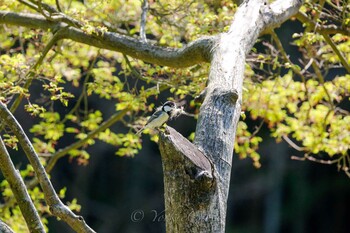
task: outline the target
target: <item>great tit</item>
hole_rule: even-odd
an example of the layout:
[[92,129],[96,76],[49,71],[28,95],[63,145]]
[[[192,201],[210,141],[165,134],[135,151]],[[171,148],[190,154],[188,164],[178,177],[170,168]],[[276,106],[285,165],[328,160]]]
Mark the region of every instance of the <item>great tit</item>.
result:
[[176,105],[175,103],[171,101],[167,101],[160,107],[155,111],[145,125],[145,126],[140,129],[137,133],[137,135],[141,135],[142,131],[146,129],[152,129],[160,127],[169,120],[170,117],[172,117],[172,112],[177,109]]

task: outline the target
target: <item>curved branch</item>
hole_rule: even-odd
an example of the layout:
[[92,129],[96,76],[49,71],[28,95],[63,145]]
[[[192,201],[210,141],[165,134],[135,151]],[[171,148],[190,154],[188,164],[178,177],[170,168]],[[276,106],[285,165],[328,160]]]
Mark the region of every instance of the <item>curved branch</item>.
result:
[[196,40],[181,48],[173,48],[161,47],[142,42],[140,40],[115,33],[109,32],[101,32],[97,31],[93,34],[88,34],[81,30],[76,28],[70,27],[65,23],[51,21],[40,15],[25,13],[17,13],[5,11],[0,11],[0,24],[4,24],[22,26],[30,28],[39,28],[45,30],[57,31],[62,28],[67,28],[61,37],[65,39],[70,39],[77,42],[100,48],[119,52],[147,62],[154,63],[160,65],[175,67],[188,67],[203,62],[209,62],[211,58],[211,51],[217,37],[203,37]]
[[0,219],[0,232],[5,233],[15,233],[11,228]]
[[[22,214],[30,231],[30,232],[41,233],[45,232],[44,227],[41,221],[37,211],[28,193],[25,185],[23,180],[21,176],[14,166],[11,160],[10,156],[2,139],[0,135],[0,168],[5,178],[9,183],[14,196],[20,208]],[[0,228],[0,232],[4,232],[1,230]]]
[[44,168],[40,161],[38,156],[32,144],[25,133],[21,126],[12,114],[7,108],[6,105],[0,102],[0,118],[12,131],[16,135],[22,148],[31,164],[35,172],[37,178],[44,193],[46,203],[50,208],[51,213],[55,216],[60,218],[66,222],[69,226],[77,232],[84,232],[95,233],[84,221],[83,217],[75,215],[67,206],[63,204],[56,193]]
[[71,26],[76,27],[82,27],[83,25],[82,23],[77,20],[70,17],[61,12],[60,6],[58,0],[56,0],[56,5],[58,10],[47,4],[46,3],[37,1],[29,0],[29,2],[26,0],[17,0],[21,3],[36,11],[41,14],[46,18],[49,20],[57,22],[60,21],[66,23]]

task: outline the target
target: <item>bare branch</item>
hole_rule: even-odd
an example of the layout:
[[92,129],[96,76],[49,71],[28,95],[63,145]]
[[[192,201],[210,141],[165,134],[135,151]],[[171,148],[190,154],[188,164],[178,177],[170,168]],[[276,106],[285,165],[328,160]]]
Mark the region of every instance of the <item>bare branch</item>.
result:
[[42,189],[44,193],[46,203],[50,208],[51,213],[55,216],[60,218],[64,221],[73,229],[77,232],[88,232],[92,233],[94,232],[85,222],[82,216],[78,216],[73,213],[67,206],[62,203],[55,191],[43,166],[40,161],[38,156],[32,144],[25,133],[21,126],[12,114],[2,102],[0,102],[0,118],[12,131],[18,139],[21,146],[32,166],[35,172],[37,178]]
[[305,151],[305,148],[301,147],[296,144],[286,135],[282,135],[282,137],[290,146],[296,150],[301,151]]
[[19,206],[28,228],[30,232],[41,233],[45,232],[44,227],[41,221],[37,211],[27,191],[26,187],[22,178],[18,170],[15,169],[14,165],[11,160],[10,156],[2,139],[0,135],[0,168],[5,178],[9,182],[10,186],[15,198]]
[[56,22],[60,21],[66,23],[71,26],[76,27],[82,27],[83,25],[82,23],[61,12],[58,0],[56,0],[56,5],[59,9],[57,10],[51,6],[43,2],[39,1],[40,2],[37,1],[29,0],[29,2],[26,0],[17,0],[21,3],[40,13],[46,18],[51,21],[55,21]]
[[77,42],[101,48],[119,52],[147,62],[174,67],[188,67],[203,62],[209,62],[211,58],[211,50],[216,41],[216,37],[203,37],[181,48],[172,48],[160,47],[144,43],[134,38],[110,32],[99,32],[97,29],[95,34],[88,34],[78,28],[68,27],[66,23],[51,21],[40,15],[25,13],[17,13],[5,11],[0,11],[0,24],[4,24],[22,26],[32,28],[39,28],[45,30],[57,31],[61,28],[67,28],[61,37],[65,39],[70,39]]
[[261,11],[266,28],[267,29],[271,29],[281,25],[282,23],[294,15],[297,14],[299,9],[303,2],[303,0],[278,0],[269,5],[266,5]]
[[11,228],[0,219],[0,232],[5,233],[15,233]]
[[306,159],[310,161],[328,165],[337,163],[339,160],[340,159],[330,160],[325,160],[317,159],[307,154],[305,154],[304,157],[292,156],[291,157],[292,161],[293,160],[305,161]]
[[57,9],[59,12],[62,12],[62,10],[60,6],[59,0],[55,0]]
[[146,32],[146,20],[148,8],[149,7],[148,0],[143,0],[142,3],[142,12],[141,16],[140,31],[140,37],[143,42],[147,43]]
[[[166,48],[148,44],[134,38],[110,32],[101,32],[97,30],[95,34],[88,34],[78,28],[68,27],[62,38],[66,39],[70,39],[77,42],[101,48],[119,52],[147,62],[174,67],[188,67],[203,62],[209,62],[211,58],[212,49],[216,43],[218,37],[203,37],[190,43],[182,48]],[[67,17],[60,14],[46,18],[41,15],[25,13],[17,13],[5,11],[0,11],[0,24],[5,24],[21,26],[32,28],[37,28],[54,31],[76,23],[71,20],[66,20]],[[263,8],[261,12],[266,20],[265,24],[271,28],[278,25],[297,12],[299,1],[295,0],[290,0],[286,1],[277,1],[268,7]],[[59,22],[61,20],[64,22]]]

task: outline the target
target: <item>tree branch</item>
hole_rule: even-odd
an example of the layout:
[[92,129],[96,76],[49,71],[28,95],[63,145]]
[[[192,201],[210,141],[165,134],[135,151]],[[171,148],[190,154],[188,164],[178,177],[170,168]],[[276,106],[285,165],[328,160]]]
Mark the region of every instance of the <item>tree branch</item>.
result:
[[142,3],[142,11],[141,15],[140,32],[140,37],[143,42],[147,43],[146,30],[146,23],[148,7],[149,7],[148,0],[143,0]]
[[9,154],[3,141],[0,135],[0,168],[5,178],[9,183],[14,196],[19,206],[27,225],[30,232],[41,233],[45,232],[44,227],[41,221],[37,211],[27,191],[26,187],[22,178],[18,170],[16,170],[10,158]]
[[329,35],[331,31],[337,33],[339,33],[350,36],[350,31],[348,30],[342,30],[332,31],[335,29],[327,28],[326,29],[321,26],[320,26],[313,21],[308,18],[304,13],[300,12],[296,15],[296,16],[299,21],[310,25],[310,27],[314,28],[316,32],[320,33],[324,38],[327,43],[331,47],[333,51],[338,57],[341,63],[348,72],[350,73],[350,66],[345,57],[338,49],[335,44],[331,39]]
[[265,25],[265,29],[267,28],[271,29],[279,26],[285,21],[291,17],[297,14],[300,7],[304,1],[302,0],[276,0],[278,1],[274,1],[272,4],[266,5],[265,6],[261,11]]
[[78,216],[73,213],[67,206],[63,204],[56,193],[54,189],[42,164],[41,164],[38,156],[30,141],[20,125],[12,114],[2,102],[0,102],[0,118],[12,131],[16,136],[20,144],[32,166],[35,172],[37,178],[42,189],[44,193],[46,203],[50,208],[51,213],[55,216],[60,218],[66,222],[69,226],[77,232],[87,232],[91,233],[95,232],[86,224],[82,216]]
[[37,1],[29,0],[29,2],[26,0],[17,0],[21,3],[40,13],[46,18],[51,21],[55,21],[56,22],[60,21],[66,23],[71,26],[76,27],[82,27],[83,25],[82,23],[77,20],[70,17],[61,12],[60,6],[58,0],[56,0],[57,11],[54,7],[53,7],[41,1]]
[[328,34],[322,33],[321,34],[324,38],[328,45],[330,45],[330,46],[335,54],[337,55],[340,61],[340,62],[344,67],[347,71],[349,74],[350,72],[350,66],[345,57],[339,50],[336,46],[336,45],[329,36]]
[[[209,62],[211,58],[211,49],[216,40],[216,37],[203,37],[190,43],[182,48],[168,48],[151,45],[140,41],[134,38],[110,32],[100,32],[96,30],[96,33],[92,34],[88,34],[78,28],[68,27],[63,33],[62,38],[66,39],[70,39],[77,42],[100,48],[119,52],[147,62],[174,67],[188,67],[203,62]],[[4,24],[22,26],[30,28],[39,28],[45,30],[57,31],[61,28],[66,28],[68,24],[64,23],[51,21],[40,15],[25,13],[17,13],[5,11],[0,11],[0,24]]]
[[0,232],[3,233],[15,233],[11,228],[0,219]]

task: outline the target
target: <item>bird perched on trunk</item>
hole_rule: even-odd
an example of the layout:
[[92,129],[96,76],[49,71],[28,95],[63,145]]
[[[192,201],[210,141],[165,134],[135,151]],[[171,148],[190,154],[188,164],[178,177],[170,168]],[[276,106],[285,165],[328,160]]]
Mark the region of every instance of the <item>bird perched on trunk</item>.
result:
[[160,107],[156,110],[147,122],[144,127],[141,128],[137,133],[137,135],[141,135],[142,131],[146,129],[152,129],[160,127],[169,120],[172,116],[172,114],[177,108],[175,103],[171,101],[167,101]]

